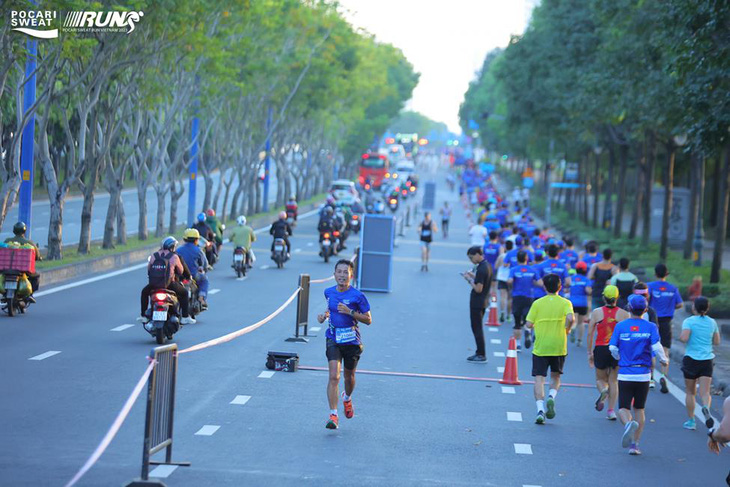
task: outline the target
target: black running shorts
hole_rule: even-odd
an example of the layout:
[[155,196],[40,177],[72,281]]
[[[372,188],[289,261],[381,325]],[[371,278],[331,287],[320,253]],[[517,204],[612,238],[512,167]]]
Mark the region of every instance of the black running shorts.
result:
[[593,353],[594,357],[594,364],[595,368],[600,370],[611,369],[618,367],[618,362],[611,354],[608,346],[595,346]]
[[661,343],[663,347],[668,349],[671,348],[672,338],[672,317],[657,317],[658,327],[660,338]]
[[696,360],[688,356],[684,356],[682,364],[682,369],[685,379],[691,380],[695,380],[701,377],[712,377],[713,373],[713,359],[703,360]]
[[557,373],[562,374],[566,356],[538,356],[533,354],[532,359],[533,360],[532,373],[533,377],[537,376],[548,377],[548,367],[552,373]]
[[649,390],[649,381],[643,382],[626,381],[618,380],[619,390],[619,408],[624,409],[631,410],[632,402],[633,400],[633,407],[637,409],[644,409]]
[[329,361],[343,361],[345,369],[350,370],[355,370],[363,350],[363,345],[358,345],[338,344],[332,340],[327,339],[326,356]]

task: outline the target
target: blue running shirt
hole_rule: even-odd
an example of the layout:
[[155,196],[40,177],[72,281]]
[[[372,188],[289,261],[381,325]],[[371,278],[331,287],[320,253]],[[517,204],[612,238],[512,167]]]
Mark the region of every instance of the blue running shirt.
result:
[[369,302],[363,293],[351,286],[347,291],[341,292],[337,291],[337,286],[324,289],[324,294],[327,301],[327,308],[330,314],[328,319],[329,324],[326,334],[326,338],[336,341],[336,328],[346,329],[354,327],[355,335],[353,340],[348,340],[345,344],[352,345],[359,345],[362,343],[358,323],[356,319],[350,315],[344,314],[338,311],[338,304],[341,302],[351,309],[358,313],[367,313],[370,309]]
[[616,324],[609,345],[617,347],[620,355],[618,379],[626,381],[646,382],[650,380],[652,352],[652,346],[660,341],[657,325],[640,318],[630,318]]

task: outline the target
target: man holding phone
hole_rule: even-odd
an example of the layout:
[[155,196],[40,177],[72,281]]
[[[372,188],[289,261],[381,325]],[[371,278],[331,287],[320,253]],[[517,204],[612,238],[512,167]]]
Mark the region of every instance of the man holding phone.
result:
[[487,298],[491,283],[492,277],[492,269],[489,263],[485,260],[483,252],[483,245],[476,245],[468,248],[467,255],[470,261],[475,264],[475,268],[471,271],[461,274],[462,276],[472,288],[470,295],[470,314],[471,328],[476,344],[476,353],[467,358],[467,362],[487,364],[483,326],[483,322],[486,306]]

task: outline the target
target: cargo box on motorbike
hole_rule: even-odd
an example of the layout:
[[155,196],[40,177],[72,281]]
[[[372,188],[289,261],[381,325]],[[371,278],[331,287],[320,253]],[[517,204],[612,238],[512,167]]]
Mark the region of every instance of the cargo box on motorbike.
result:
[[35,273],[35,249],[31,248],[14,248],[7,247],[3,248],[0,248],[0,271],[9,271],[7,270],[31,273]]
[[279,352],[269,351],[267,358],[266,367],[271,370],[289,372],[296,372],[298,369],[299,358],[297,353],[293,352]]

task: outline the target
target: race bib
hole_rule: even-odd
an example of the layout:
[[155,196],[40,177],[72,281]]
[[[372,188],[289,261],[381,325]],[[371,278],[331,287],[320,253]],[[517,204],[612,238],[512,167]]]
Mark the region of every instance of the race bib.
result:
[[343,344],[352,342],[357,340],[356,327],[349,327],[345,328],[335,328],[335,342],[338,344]]
[[421,234],[423,238],[424,237],[430,237],[431,235],[431,231],[429,230],[423,230]]

